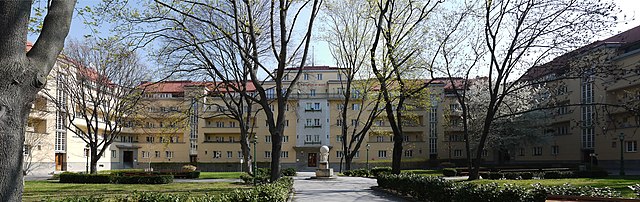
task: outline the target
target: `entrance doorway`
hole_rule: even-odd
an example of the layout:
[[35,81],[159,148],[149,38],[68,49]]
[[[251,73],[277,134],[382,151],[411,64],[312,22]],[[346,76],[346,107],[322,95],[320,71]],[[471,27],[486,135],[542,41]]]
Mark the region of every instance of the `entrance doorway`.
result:
[[311,167],[317,167],[317,153],[308,153],[308,165],[306,166]]
[[190,155],[190,163],[197,163],[197,155]]
[[56,171],[64,171],[66,170],[65,161],[66,158],[66,154],[62,153],[56,153],[55,155],[55,159]]
[[123,166],[125,169],[129,168],[133,168],[133,151],[123,151]]

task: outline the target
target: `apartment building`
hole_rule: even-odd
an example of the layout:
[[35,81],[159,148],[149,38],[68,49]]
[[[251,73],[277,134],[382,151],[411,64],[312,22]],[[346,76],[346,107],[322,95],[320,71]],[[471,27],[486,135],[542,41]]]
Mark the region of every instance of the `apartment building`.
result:
[[[593,163],[612,170],[620,168],[621,151],[627,167],[640,167],[640,157],[637,151],[638,133],[640,126],[640,26],[563,55],[542,66],[533,68],[523,76],[523,80],[549,79],[550,98],[556,106],[544,133],[552,135],[547,141],[523,142],[520,147],[505,151],[485,150],[481,155],[487,164],[520,164],[571,165]],[[189,81],[143,82],[145,93],[140,105],[144,112],[130,117],[120,135],[98,163],[98,170],[132,168],[173,168],[190,163],[197,163],[201,170],[235,171],[241,169],[242,158],[239,122],[224,115],[229,110],[214,83]],[[352,128],[362,127],[364,119],[356,117],[358,110],[371,111],[365,102],[352,102],[349,106],[343,106],[345,77],[340,68],[324,66],[303,67],[297,84],[293,90],[285,110],[286,116],[281,154],[271,154],[272,141],[263,113],[258,111],[251,122],[250,137],[255,137],[255,159],[262,168],[268,166],[273,155],[280,155],[282,167],[293,167],[299,170],[313,170],[318,164],[320,147],[326,145],[330,147],[329,165],[338,170],[344,153],[341,146],[341,127],[345,124]],[[460,108],[452,84],[445,79],[437,79],[429,84],[430,104],[408,112],[412,117],[404,126],[403,167],[421,167],[436,166],[441,162],[463,163],[466,157]],[[25,142],[31,155],[27,155],[38,167],[32,173],[50,173],[54,171],[84,171],[86,167],[85,143],[63,127],[65,120],[64,112],[52,107],[47,95],[66,96],[57,90],[56,76],[53,72],[46,87],[36,100],[30,115],[26,132],[27,137],[44,137],[35,142]],[[355,168],[371,165],[390,165],[393,147],[390,125],[383,113],[376,118],[353,161]],[[353,87],[351,100],[361,101],[367,92],[361,87]],[[340,115],[341,110],[348,110],[349,117],[343,121]],[[555,79],[572,74],[568,72],[580,72],[580,76]],[[285,85],[294,77],[291,73],[283,78]],[[455,79],[456,89],[463,90],[459,79]],[[262,110],[254,103],[251,112]],[[275,91],[267,90],[267,96],[273,96]],[[290,73],[298,72],[297,68],[289,68]],[[247,91],[254,92],[253,86],[248,86]],[[67,65],[63,60],[55,66]]]

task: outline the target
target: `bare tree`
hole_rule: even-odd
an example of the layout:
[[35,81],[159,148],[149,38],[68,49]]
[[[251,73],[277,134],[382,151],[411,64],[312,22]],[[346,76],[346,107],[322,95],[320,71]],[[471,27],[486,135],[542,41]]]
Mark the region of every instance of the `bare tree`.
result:
[[57,57],[64,45],[64,40],[68,34],[75,4],[74,0],[67,1],[51,1],[44,18],[40,34],[34,45],[28,52],[26,41],[31,10],[32,1],[4,1],[0,2],[0,56],[0,75],[4,78],[0,80],[0,89],[2,93],[0,97],[0,147],[3,151],[0,155],[0,169],[4,172],[0,173],[0,198],[9,201],[21,201],[23,186],[22,180],[23,176],[22,172],[24,132],[25,125],[31,106],[37,94],[45,85],[47,76],[56,62]]
[[[315,19],[322,0],[292,1],[281,0],[277,1],[203,1],[173,2],[156,0],[150,3],[149,9],[155,12],[132,12],[119,6],[120,1],[114,0],[106,3],[104,7],[114,18],[122,22],[120,28],[138,40],[135,44],[145,44],[155,39],[176,40],[175,43],[180,43],[189,50],[189,57],[196,58],[194,65],[207,70],[215,75],[214,80],[219,80],[235,92],[242,94],[263,109],[269,109],[273,102],[277,109],[264,110],[268,127],[273,140],[272,153],[281,154],[282,136],[285,125],[285,109],[289,101],[289,97],[305,65]],[[233,56],[241,61],[240,66],[246,74],[241,74],[243,79],[255,87],[255,96],[246,96],[247,92],[242,90],[243,80],[238,81],[240,85],[232,81],[222,65],[215,60],[218,54],[214,54],[219,47],[206,45],[215,40],[227,40],[235,49]],[[271,181],[279,178],[280,155],[271,155]],[[297,68],[293,80],[282,82],[285,75],[293,74],[285,69],[292,66]],[[297,36],[296,31],[301,26],[305,27],[301,36]],[[177,38],[170,32],[184,34],[186,38]],[[270,69],[271,62],[275,63],[275,70]],[[308,17],[302,15],[303,11],[309,14]],[[266,78],[261,78],[260,74],[266,74]]]
[[[470,180],[477,179],[482,153],[484,149],[494,121],[498,117],[499,111],[505,104],[505,98],[523,88],[522,82],[512,82],[518,79],[516,72],[540,65],[548,58],[561,52],[572,46],[576,47],[585,43],[592,35],[604,30],[609,26],[609,21],[613,6],[609,4],[596,1],[578,1],[574,0],[558,1],[490,1],[482,2],[483,6],[482,13],[483,24],[482,28],[488,53],[482,60],[488,69],[488,78],[487,87],[489,91],[489,101],[487,105],[478,144],[475,150],[475,158],[472,163],[473,168],[470,172]],[[536,81],[528,84],[533,86]]]
[[65,127],[86,143],[90,149],[90,173],[97,173],[97,162],[109,148],[113,141],[118,138],[128,116],[133,116],[140,107],[136,105],[142,96],[143,89],[138,89],[138,84],[145,79],[144,68],[139,61],[136,54],[128,50],[126,46],[110,40],[88,40],[84,42],[70,41],[65,51],[67,65],[61,65],[56,71],[56,92],[47,92],[48,97],[55,104],[59,114],[67,119]]
[[394,144],[393,148],[392,173],[399,174],[403,149],[403,130],[402,125],[406,116],[403,112],[412,105],[408,102],[420,102],[421,97],[430,97],[427,88],[432,80],[425,79],[433,76],[433,72],[426,61],[420,57],[424,51],[421,45],[425,42],[422,31],[430,15],[440,3],[439,1],[418,1],[389,0],[385,1],[370,2],[370,16],[374,17],[375,34],[370,51],[371,68],[378,82],[383,99],[384,109],[392,130]]
[[[371,49],[373,22],[366,15],[367,2],[359,0],[351,0],[346,2],[342,1],[332,1],[325,3],[325,13],[327,17],[327,30],[324,37],[327,42],[341,74],[339,78],[341,87],[338,93],[342,96],[343,100],[339,109],[340,118],[337,125],[341,127],[340,139],[343,154],[342,156],[345,161],[345,169],[350,171],[353,158],[357,155],[362,143],[376,118],[382,111],[380,107],[381,94],[377,93],[375,89],[377,82],[369,76],[367,50]],[[349,107],[352,103],[363,107],[351,111]],[[349,119],[358,121],[349,125]]]

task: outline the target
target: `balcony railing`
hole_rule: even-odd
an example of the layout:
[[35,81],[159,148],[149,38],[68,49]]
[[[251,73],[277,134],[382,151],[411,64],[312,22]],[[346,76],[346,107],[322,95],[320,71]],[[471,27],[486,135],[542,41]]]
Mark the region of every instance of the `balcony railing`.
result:
[[322,143],[321,141],[306,141],[305,140],[304,145],[318,145]]
[[306,125],[303,127],[308,128],[321,128],[321,125]]

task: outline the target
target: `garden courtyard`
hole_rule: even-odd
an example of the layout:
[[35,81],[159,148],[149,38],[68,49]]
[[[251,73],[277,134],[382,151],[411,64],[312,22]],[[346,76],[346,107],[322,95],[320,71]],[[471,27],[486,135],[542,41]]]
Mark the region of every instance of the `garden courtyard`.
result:
[[[253,184],[245,184],[240,180],[241,172],[202,172],[198,179],[176,179],[173,183],[163,184],[95,184],[61,183],[56,180],[42,180],[26,181],[23,197],[23,201],[62,201],[71,199],[96,197],[100,199],[85,201],[114,201],[136,193],[152,193],[156,195],[186,195],[193,197],[215,196],[236,191],[251,190]],[[378,186],[375,178],[346,177],[340,172],[337,180],[321,181],[308,180],[314,173],[299,173],[293,179],[295,192],[292,196],[294,201],[309,201],[320,200],[327,201],[327,199],[337,200],[342,198],[349,201],[404,201],[405,199],[381,192],[372,190],[371,187]],[[491,180],[487,179],[472,181],[471,184],[478,185],[484,185],[495,183],[499,185],[508,184],[519,185],[523,187],[529,187],[533,184],[539,184],[547,186],[561,186],[565,184],[570,184],[576,187],[588,186],[600,188],[608,187],[620,193],[623,198],[635,198],[636,194],[628,186],[640,183],[640,176],[610,176],[599,178],[542,179],[514,180]],[[420,176],[433,177],[443,177],[456,183],[464,183],[464,177],[444,177],[441,170],[407,170],[402,173],[412,173]],[[326,190],[337,189],[333,191]]]

